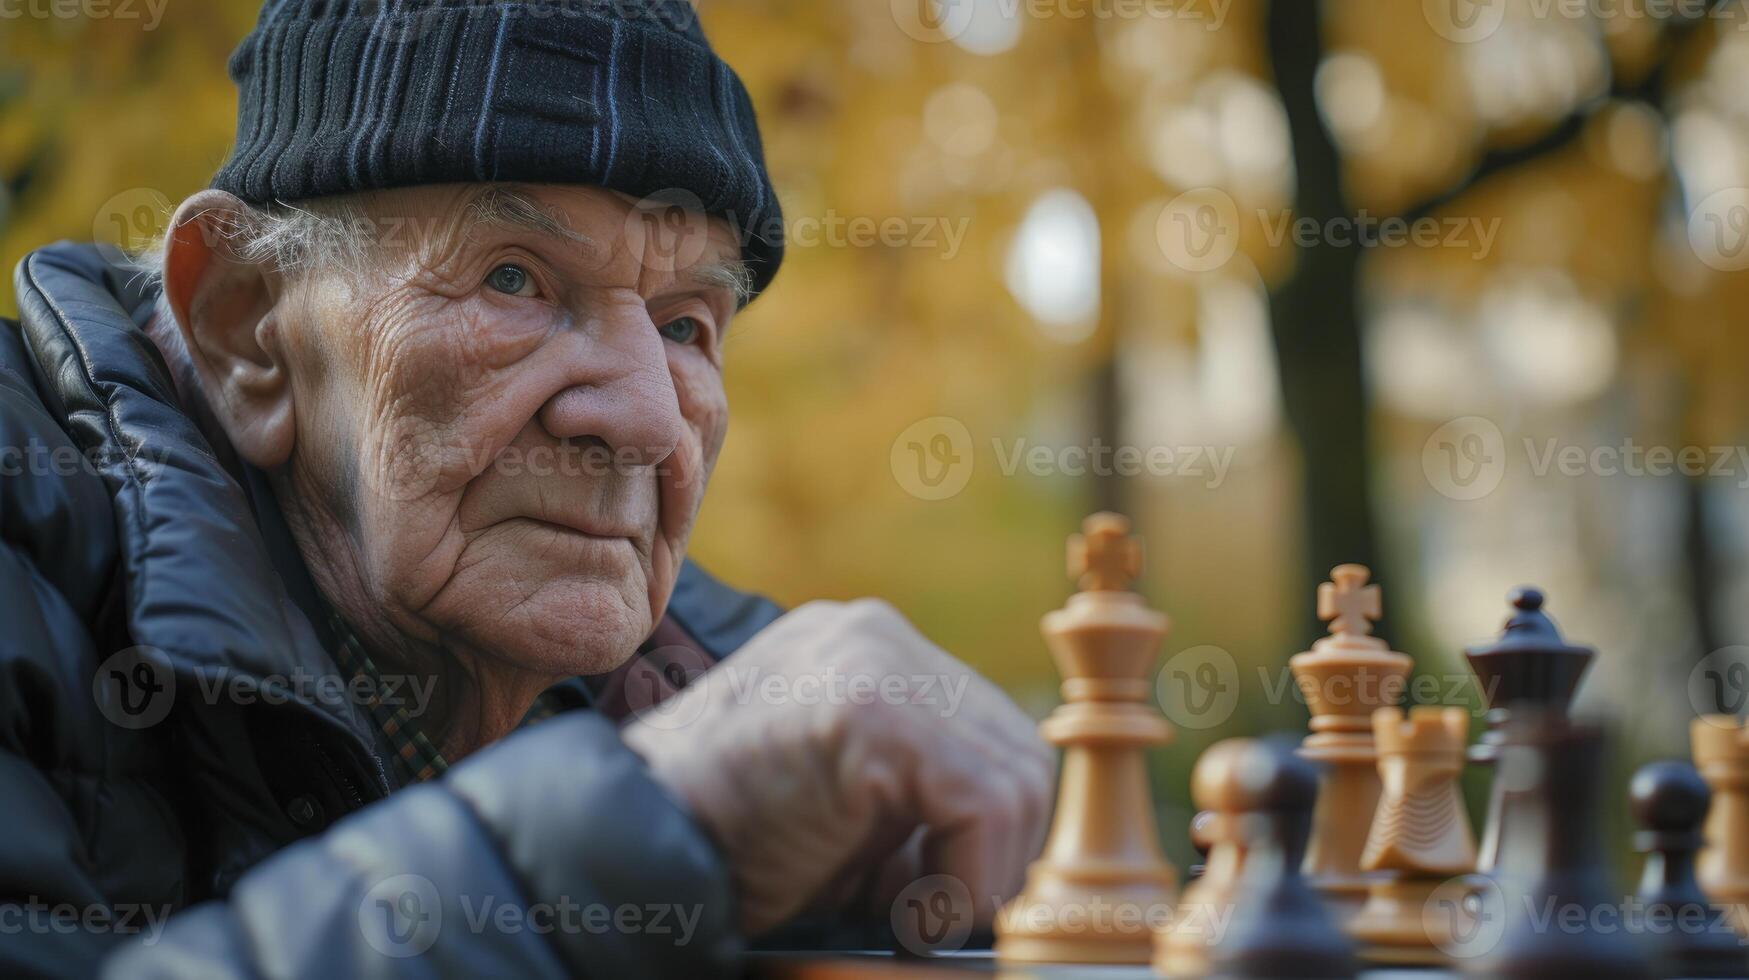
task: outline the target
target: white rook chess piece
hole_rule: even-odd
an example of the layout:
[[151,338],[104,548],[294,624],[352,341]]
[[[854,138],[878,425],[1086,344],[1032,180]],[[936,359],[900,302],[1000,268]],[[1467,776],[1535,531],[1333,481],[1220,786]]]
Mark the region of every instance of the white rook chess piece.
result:
[[998,913],[996,952],[1001,961],[1016,963],[1149,963],[1152,951],[1152,928],[1172,915],[1176,873],[1160,852],[1146,766],[1146,749],[1170,740],[1171,725],[1147,704],[1158,646],[1168,628],[1168,619],[1127,589],[1141,567],[1140,544],[1129,537],[1129,522],[1118,514],[1100,513],[1085,519],[1082,532],[1069,540],[1069,570],[1081,587],[1063,609],[1046,614],[1040,626],[1062,677],[1064,702],[1039,727],[1044,738],[1064,749],[1057,808],[1042,856],[1029,867],[1024,892]]

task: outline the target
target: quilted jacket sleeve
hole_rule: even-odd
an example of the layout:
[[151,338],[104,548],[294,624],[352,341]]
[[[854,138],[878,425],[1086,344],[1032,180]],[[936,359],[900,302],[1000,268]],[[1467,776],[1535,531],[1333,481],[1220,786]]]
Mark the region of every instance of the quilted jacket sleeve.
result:
[[727,876],[708,841],[601,717],[574,711],[511,737],[454,768],[442,781],[403,791],[270,858],[245,876],[227,900],[204,903],[172,917],[158,937],[137,937],[108,960],[106,974],[119,977],[257,976],[278,977],[504,976],[701,977],[732,974],[739,949]]

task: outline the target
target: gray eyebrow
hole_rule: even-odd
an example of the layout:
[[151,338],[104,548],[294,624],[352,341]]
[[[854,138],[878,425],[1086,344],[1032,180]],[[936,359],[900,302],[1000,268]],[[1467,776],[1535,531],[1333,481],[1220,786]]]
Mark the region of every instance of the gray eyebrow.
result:
[[[511,187],[493,185],[483,190],[470,201],[467,208],[467,224],[469,228],[483,224],[531,231],[590,248],[596,244],[593,239],[570,228],[559,210],[544,205]],[[690,271],[687,276],[698,285],[731,290],[738,309],[751,301],[754,276],[751,266],[743,260],[736,259],[704,264]]]
[[743,260],[735,259],[710,263],[696,267],[689,272],[689,277],[696,283],[708,287],[729,289],[735,296],[737,309],[751,301],[754,276],[751,266]]
[[531,231],[588,247],[596,244],[589,237],[570,228],[564,221],[561,213],[509,187],[491,186],[483,190],[470,201],[467,208],[467,224],[469,228],[483,224]]

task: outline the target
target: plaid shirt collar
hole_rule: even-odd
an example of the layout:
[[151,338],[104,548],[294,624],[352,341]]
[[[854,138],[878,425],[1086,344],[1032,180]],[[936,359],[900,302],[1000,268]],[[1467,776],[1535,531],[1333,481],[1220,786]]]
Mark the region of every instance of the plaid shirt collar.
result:
[[[410,785],[443,775],[450,766],[440,750],[419,729],[416,717],[408,709],[404,698],[384,700],[385,686],[383,677],[355,634],[338,614],[330,614],[329,627],[336,640],[335,661],[344,676],[364,679],[368,692],[364,705],[392,750],[391,762],[401,785]],[[561,708],[550,692],[542,692],[518,727],[525,727],[552,716]]]
[[385,686],[383,677],[355,634],[338,614],[330,614],[329,627],[336,640],[334,659],[343,675],[364,680],[367,692],[364,704],[373,721],[392,749],[391,761],[399,781],[403,785],[424,781],[442,775],[449,767],[447,760],[419,729],[403,698],[384,701]]

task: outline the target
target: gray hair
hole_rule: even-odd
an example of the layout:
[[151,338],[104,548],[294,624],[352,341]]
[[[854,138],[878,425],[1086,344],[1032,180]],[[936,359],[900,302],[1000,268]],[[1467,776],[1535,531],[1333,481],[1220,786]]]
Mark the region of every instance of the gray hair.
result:
[[[355,271],[366,267],[376,246],[408,244],[421,229],[412,221],[386,222],[372,216],[368,192],[290,202],[276,201],[263,207],[247,203],[211,226],[241,260],[268,265],[279,273],[295,277],[315,271]],[[469,202],[464,228],[481,222],[533,224],[562,237],[583,240],[550,212],[526,196],[505,188],[491,187]],[[167,242],[162,238],[132,257],[140,271],[161,282]]]
[[[510,186],[490,185],[469,200],[461,222],[435,220],[424,226],[412,219],[386,221],[372,214],[372,193],[366,192],[257,206],[245,203],[211,226],[239,259],[262,264],[293,278],[316,272],[337,271],[348,275],[371,267],[379,247],[415,244],[419,236],[466,234],[481,223],[529,228],[586,245],[590,239],[571,229],[560,214]],[[736,292],[738,306],[750,301],[754,276],[742,262],[704,271],[703,277]],[[166,252],[163,238],[131,257],[139,273],[161,286]],[[167,320],[172,316],[160,293],[158,310]]]
[[[264,207],[246,203],[206,226],[241,259],[266,264],[281,273],[296,276],[324,270],[357,270],[367,267],[373,242],[368,230],[371,225],[361,202],[355,195],[317,199],[296,203],[275,202]],[[167,236],[161,236],[147,247],[128,256],[140,276],[161,288],[167,253]],[[167,322],[175,322],[167,300],[161,290],[157,302],[157,313]]]

